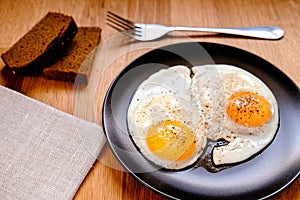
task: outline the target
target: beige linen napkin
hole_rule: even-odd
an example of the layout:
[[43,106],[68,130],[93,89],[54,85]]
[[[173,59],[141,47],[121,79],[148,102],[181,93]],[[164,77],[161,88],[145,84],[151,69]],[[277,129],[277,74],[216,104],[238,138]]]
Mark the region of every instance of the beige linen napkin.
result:
[[96,124],[85,121],[55,109],[49,106],[0,85],[0,199],[60,199],[64,200],[68,199],[72,199],[81,183],[97,158],[105,142],[105,138],[101,127]]

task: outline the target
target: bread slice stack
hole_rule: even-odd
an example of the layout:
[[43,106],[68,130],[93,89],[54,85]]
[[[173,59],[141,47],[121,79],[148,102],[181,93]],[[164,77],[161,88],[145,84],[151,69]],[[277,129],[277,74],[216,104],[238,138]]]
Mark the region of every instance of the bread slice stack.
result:
[[91,70],[90,65],[81,66],[84,60],[88,58],[93,49],[100,43],[101,37],[101,27],[78,27],[72,17],[61,13],[49,12],[30,30],[6,52],[0,56],[6,65],[13,73],[28,76],[34,75],[34,76],[42,74],[45,78],[73,82],[78,79],[80,84],[86,85],[88,82],[88,78]]
[[91,54],[92,50],[99,44],[100,40],[101,29],[98,27],[79,27],[78,32],[73,41],[65,51],[61,55],[55,63],[50,67],[43,69],[43,74],[45,78],[51,79],[74,82],[76,78],[76,83],[85,84],[88,82],[88,78],[90,73],[92,63],[84,63],[84,61],[88,59]]

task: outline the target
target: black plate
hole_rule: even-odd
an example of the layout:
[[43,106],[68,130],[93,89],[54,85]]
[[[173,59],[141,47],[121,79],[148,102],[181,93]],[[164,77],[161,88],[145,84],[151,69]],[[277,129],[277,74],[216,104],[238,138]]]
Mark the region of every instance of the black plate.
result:
[[[255,55],[240,49],[220,44],[191,42],[171,45],[153,50],[140,57],[126,67],[113,82],[107,93],[103,109],[103,125],[110,147],[121,164],[137,179],[145,185],[165,196],[178,199],[263,199],[271,196],[282,190],[298,177],[300,168],[300,92],[298,87],[283,73],[269,62]],[[191,168],[181,171],[170,171],[157,168],[141,155],[133,143],[128,133],[126,119],[127,110],[132,96],[140,83],[153,73],[163,68],[179,64],[190,66],[210,63],[224,63],[238,66],[254,74],[266,83],[273,92],[278,102],[280,113],[280,126],[277,135],[271,144],[263,151],[252,159],[231,168],[215,173],[209,172],[203,168]]]

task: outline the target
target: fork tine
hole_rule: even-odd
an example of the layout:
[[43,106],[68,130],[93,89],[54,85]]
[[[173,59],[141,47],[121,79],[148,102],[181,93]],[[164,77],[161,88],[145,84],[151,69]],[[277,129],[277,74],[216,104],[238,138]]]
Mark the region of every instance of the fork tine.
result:
[[117,15],[109,11],[107,11],[106,20],[107,21],[106,24],[118,31],[130,37],[132,37],[141,36],[141,35],[140,27],[137,26],[132,22]]
[[113,22],[111,23],[117,22],[120,26],[121,24],[123,28],[126,29],[131,29],[135,28],[135,25],[133,24],[134,23],[117,15],[109,11],[107,11],[107,20]]
[[134,23],[131,21],[121,17],[121,16],[118,15],[110,11],[107,11],[108,15],[110,15],[112,18],[112,16],[124,22],[128,22],[126,23],[134,26]]
[[128,29],[125,27],[119,24],[114,22],[115,21],[107,20],[109,22],[107,23],[106,24],[118,31],[124,33],[126,32],[131,35],[133,36],[137,35],[135,36],[141,36],[140,32],[138,30],[134,29]]
[[124,34],[130,37],[138,36],[142,36],[140,35],[132,30],[132,29],[125,30],[121,29],[118,27],[112,24],[108,23],[106,24],[118,31],[122,33],[123,34]]
[[129,30],[133,29],[133,27],[127,26],[127,25],[115,20],[116,19],[113,19],[107,18],[107,22],[114,25],[115,26],[117,26],[123,29],[124,30]]
[[[107,11],[108,15],[107,13],[107,20],[113,23],[118,22],[118,23],[123,25],[124,27],[122,28],[127,29],[135,29],[136,32],[141,32],[141,27],[137,26],[137,24],[131,21],[121,17],[110,11]],[[128,28],[125,28],[126,27]]]

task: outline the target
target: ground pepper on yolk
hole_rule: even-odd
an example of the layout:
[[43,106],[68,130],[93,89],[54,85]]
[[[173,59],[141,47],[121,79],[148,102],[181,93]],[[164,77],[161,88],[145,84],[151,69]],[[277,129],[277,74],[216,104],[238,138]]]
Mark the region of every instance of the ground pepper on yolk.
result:
[[187,158],[192,155],[196,148],[195,141],[195,136],[193,132],[187,127],[183,124],[177,121],[167,120],[166,121],[162,121],[153,126],[149,131],[147,139],[147,144],[150,150],[158,157],[162,159],[174,161],[177,160],[183,160]]
[[246,126],[250,126],[254,127],[263,125],[264,124],[270,119],[272,114],[271,107],[270,103],[263,97],[255,93],[246,91],[247,92],[238,92],[232,95],[229,99],[229,103],[226,110],[227,113],[230,118],[237,123]]

